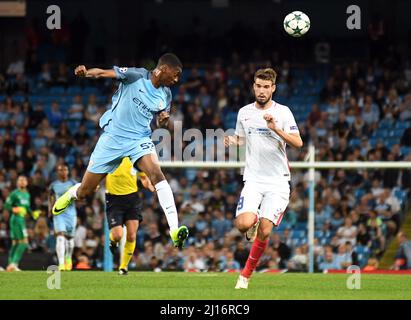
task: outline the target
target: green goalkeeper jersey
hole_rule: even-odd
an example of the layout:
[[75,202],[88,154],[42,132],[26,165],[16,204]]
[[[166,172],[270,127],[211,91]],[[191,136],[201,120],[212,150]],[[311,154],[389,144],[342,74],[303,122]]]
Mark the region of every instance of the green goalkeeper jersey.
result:
[[[20,190],[21,189],[15,189],[15,190],[11,192],[9,196],[7,198],[5,203],[5,207],[12,215],[13,213],[12,208],[15,207],[24,207],[29,214],[31,212],[30,205],[31,205],[30,196],[29,192]],[[19,213],[18,215],[19,215],[23,217],[27,214],[25,213]]]

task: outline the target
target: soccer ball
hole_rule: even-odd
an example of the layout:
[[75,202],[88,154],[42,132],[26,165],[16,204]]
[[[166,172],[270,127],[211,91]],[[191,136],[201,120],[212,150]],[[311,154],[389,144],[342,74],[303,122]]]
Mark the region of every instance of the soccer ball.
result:
[[294,11],[285,17],[283,25],[286,32],[290,35],[294,37],[300,37],[306,33],[307,33],[310,28],[310,20],[308,16],[304,13],[300,11]]

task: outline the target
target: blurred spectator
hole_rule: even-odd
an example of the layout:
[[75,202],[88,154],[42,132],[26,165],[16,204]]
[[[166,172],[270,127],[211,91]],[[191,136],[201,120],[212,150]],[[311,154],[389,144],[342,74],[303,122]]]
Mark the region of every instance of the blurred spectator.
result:
[[368,259],[367,265],[363,268],[363,271],[369,272],[370,271],[374,271],[378,270],[378,264],[379,266],[378,260],[374,257],[370,257],[372,258]]
[[362,223],[360,223],[358,227],[357,240],[357,244],[363,246],[367,247],[371,247],[371,238],[368,232],[366,226]]
[[217,241],[221,241],[225,234],[231,230],[233,226],[231,220],[225,218],[223,212],[219,210],[215,210],[213,213],[214,218],[213,219],[211,223],[211,227],[213,240]]
[[79,270],[87,270],[91,269],[91,267],[89,263],[89,258],[85,255],[80,255],[78,258],[78,262],[76,266],[76,269]]
[[339,238],[339,242],[340,244],[344,244],[348,241],[352,243],[352,245],[355,245],[356,243],[357,231],[357,227],[353,225],[352,224],[352,219],[348,216],[345,220],[344,225],[337,230],[337,235]]
[[405,146],[411,147],[411,127],[410,127],[406,129],[405,129],[401,138],[401,144]]
[[246,262],[249,254],[249,249],[248,251],[245,247],[244,241],[243,243],[242,239],[239,241],[237,241],[236,250],[235,248],[234,255],[234,259],[239,262],[241,268],[244,268]]
[[226,260],[223,267],[222,266],[223,271],[240,271],[241,267],[239,262],[235,260],[234,255],[231,251],[228,251],[226,254]]
[[150,241],[153,247],[154,247],[156,243],[161,243],[162,241],[162,237],[159,231],[157,223],[150,223],[148,226],[148,233],[145,234],[144,238],[144,242],[149,241]]
[[411,241],[407,239],[407,237],[404,232],[399,232],[397,236],[398,241],[400,245],[400,246],[396,254],[395,263],[395,269],[398,270],[411,269]]
[[308,255],[303,251],[305,250],[301,247],[296,247],[295,250],[294,254],[288,262],[287,267],[288,265],[288,270],[293,271],[305,271],[307,270],[308,260]]
[[[336,264],[340,267],[337,269],[345,269],[352,265],[353,265],[352,256],[351,257],[351,252],[347,250],[347,248],[345,244],[340,244],[340,245],[338,248],[338,253],[335,257],[335,260]],[[347,243],[352,243],[349,241],[347,241]]]
[[70,107],[68,111],[69,114],[68,117],[69,120],[82,120],[83,118],[84,106],[82,101],[82,97],[81,95],[77,95],[73,98],[73,102]]
[[290,259],[291,254],[291,250],[287,244],[285,242],[281,241],[281,236],[277,233],[273,233],[271,237],[272,244],[272,248],[277,251],[280,258],[280,262],[279,264],[280,268],[285,268],[288,260]]
[[55,128],[59,127],[62,122],[64,117],[62,112],[60,111],[60,107],[58,102],[57,101],[53,101],[51,105],[51,109],[48,115],[49,123],[50,121],[51,126]]
[[185,262],[184,263],[184,270],[187,271],[202,271],[206,270],[206,264],[204,258],[198,255],[199,254],[195,251],[192,251],[188,256]]
[[332,251],[327,251],[325,252],[324,261],[319,264],[319,270],[322,271],[333,270],[337,270],[341,268],[337,261],[336,260]]

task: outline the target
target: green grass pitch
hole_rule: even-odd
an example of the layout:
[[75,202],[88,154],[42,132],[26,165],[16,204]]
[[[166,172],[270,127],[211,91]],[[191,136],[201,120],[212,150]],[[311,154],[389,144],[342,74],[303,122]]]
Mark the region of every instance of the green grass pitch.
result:
[[411,276],[405,275],[361,275],[361,290],[349,290],[346,285],[349,275],[343,274],[264,274],[258,273],[253,275],[248,290],[234,290],[238,273],[222,273],[130,272],[128,276],[120,276],[115,272],[108,273],[104,272],[76,271],[61,273],[61,288],[52,290],[47,288],[47,279],[51,276],[44,271],[25,271],[12,273],[0,272],[0,299],[131,299],[170,300],[177,299],[200,300],[248,300],[252,299],[265,300],[288,299],[331,299],[335,300],[344,299],[411,299]]

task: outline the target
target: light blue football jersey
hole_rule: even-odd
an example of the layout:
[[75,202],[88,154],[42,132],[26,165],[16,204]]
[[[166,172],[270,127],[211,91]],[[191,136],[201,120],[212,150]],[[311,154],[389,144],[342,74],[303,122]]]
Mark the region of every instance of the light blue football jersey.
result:
[[116,136],[133,139],[139,139],[145,137],[150,137],[152,132],[150,125],[153,119],[154,115],[162,111],[170,112],[170,106],[172,97],[171,90],[167,87],[154,88],[150,78],[150,72],[143,68],[135,68],[121,67],[113,66],[118,80],[120,80],[120,84],[118,89],[112,98],[112,107],[104,113],[100,120],[100,127],[106,132]]

